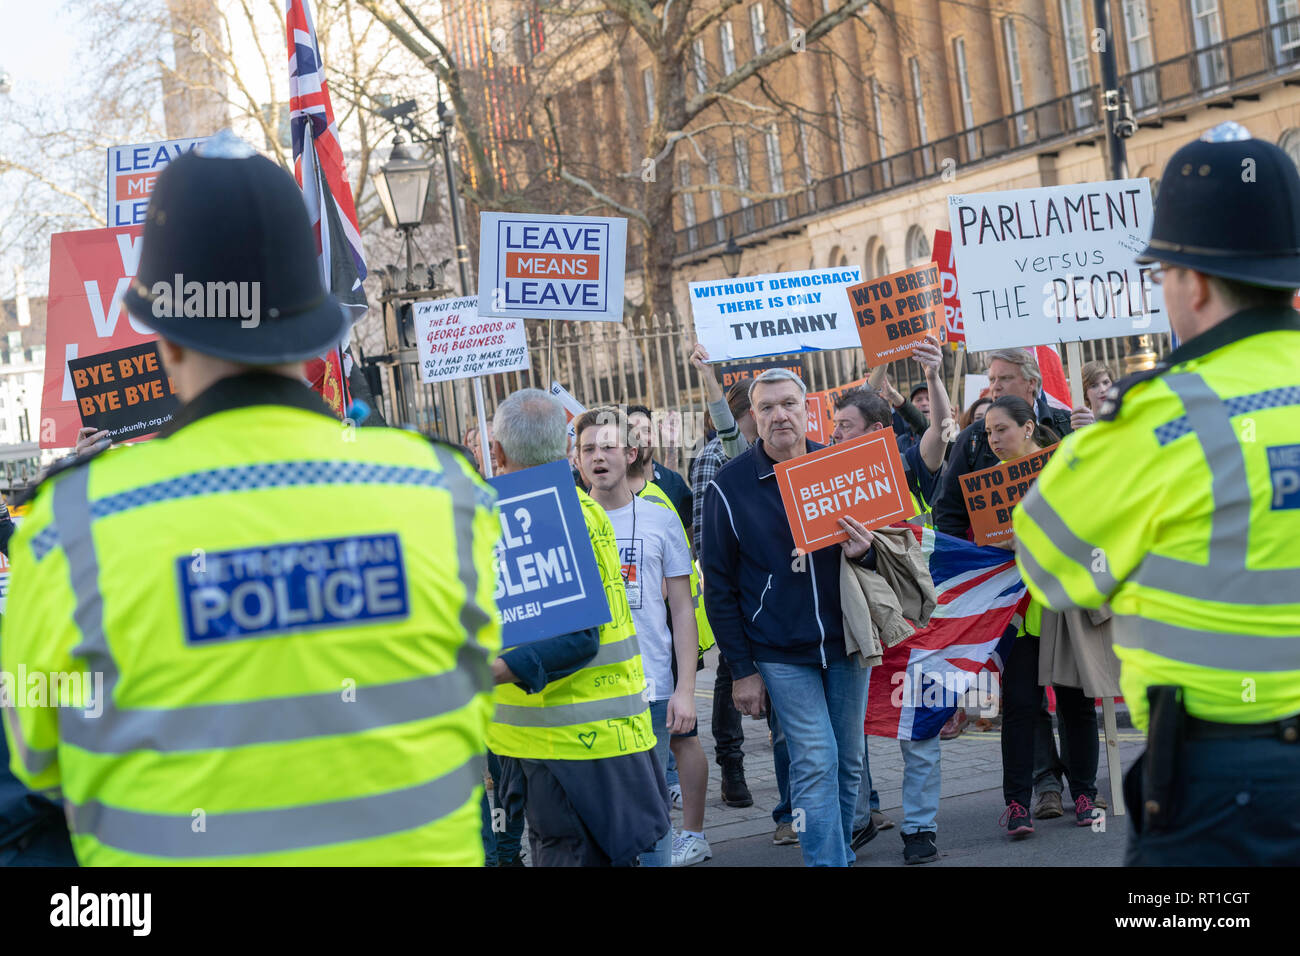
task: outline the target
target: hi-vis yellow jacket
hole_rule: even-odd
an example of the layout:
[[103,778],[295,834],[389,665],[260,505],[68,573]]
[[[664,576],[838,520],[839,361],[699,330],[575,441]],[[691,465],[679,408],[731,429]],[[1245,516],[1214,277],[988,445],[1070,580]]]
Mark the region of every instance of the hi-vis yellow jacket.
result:
[[[698,569],[693,562],[690,577],[690,584],[698,633],[698,641],[700,654],[714,646],[716,642],[703,603],[700,577]],[[685,535],[684,522],[665,492],[655,482],[647,480],[637,496],[669,510],[677,516]]]
[[1300,315],[1290,309],[1248,309],[1177,348],[1155,370],[1125,379],[1113,393],[1100,422],[1069,435],[1014,515],[1018,563],[1031,593],[1053,609],[1098,607],[1108,599],[1114,612],[1114,643],[1122,665],[1121,686],[1137,726],[1146,728],[1148,685],[1181,685],[1187,711],[1200,719],[1229,723],[1265,723],[1300,712]]
[[483,864],[480,806],[486,731],[492,709],[489,661],[500,651],[492,546],[501,533],[492,491],[455,451],[398,429],[343,428],[305,386],[277,375],[224,379],[180,412],[176,433],[133,447],[114,449],[46,480],[11,545],[12,584],[0,642],[0,663],[5,672],[64,676],[60,692],[39,700],[18,687],[5,713],[16,775],[32,789],[62,795],[82,865],[238,864]]
[[576,673],[549,683],[540,693],[529,694],[512,683],[495,685],[496,712],[488,734],[488,747],[497,755],[534,759],[601,759],[653,749],[656,741],[650,717],[643,666],[620,565],[614,531],[605,510],[579,488],[578,496],[611,613],[611,620],[599,628],[600,645],[595,657]]

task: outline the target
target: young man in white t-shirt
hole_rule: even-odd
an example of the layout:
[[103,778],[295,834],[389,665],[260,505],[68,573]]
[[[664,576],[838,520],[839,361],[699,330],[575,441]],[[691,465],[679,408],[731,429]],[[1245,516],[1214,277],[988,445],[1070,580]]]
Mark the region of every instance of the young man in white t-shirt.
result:
[[[692,562],[689,546],[681,521],[672,510],[635,498],[628,485],[628,469],[636,461],[637,449],[628,445],[626,421],[613,409],[587,411],[574,425],[580,467],[593,499],[606,510],[617,539],[624,578],[644,667],[657,742],[655,752],[665,770],[670,746],[699,746],[698,737],[669,737],[693,732],[696,724],[695,689],[698,636],[690,585]],[[669,866],[675,857],[685,866],[712,857],[703,830],[703,802],[684,815],[684,827],[675,849],[670,835],[641,859],[643,866]],[[671,633],[668,626],[668,607],[673,616]],[[677,677],[672,676],[675,658]]]

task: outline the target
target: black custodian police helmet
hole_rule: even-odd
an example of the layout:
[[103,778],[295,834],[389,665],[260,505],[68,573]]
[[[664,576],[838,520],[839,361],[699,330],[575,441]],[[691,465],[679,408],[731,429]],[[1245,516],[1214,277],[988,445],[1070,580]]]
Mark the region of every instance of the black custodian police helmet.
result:
[[1160,181],[1151,237],[1138,263],[1162,262],[1218,277],[1271,288],[1300,288],[1300,177],[1295,164],[1280,147],[1252,137],[1237,123],[1227,122],[1216,127],[1201,138],[1180,148],[1171,158]]
[[350,321],[339,301],[323,288],[312,229],[302,196],[293,177],[226,130],[168,164],[159,176],[148,207],[137,276],[122,299],[130,314],[165,338],[195,351],[247,365],[285,364],[320,356],[342,339]]

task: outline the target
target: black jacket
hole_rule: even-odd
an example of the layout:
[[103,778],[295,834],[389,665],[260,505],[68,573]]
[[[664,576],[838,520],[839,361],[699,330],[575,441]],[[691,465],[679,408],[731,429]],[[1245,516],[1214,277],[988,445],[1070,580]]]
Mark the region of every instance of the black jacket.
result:
[[[967,538],[971,526],[960,482],[961,476],[999,464],[999,460],[989,446],[983,421],[976,421],[960,433],[953,444],[943,476],[941,489],[933,508],[934,525],[937,530],[960,538]],[[1038,411],[1040,423],[1050,428],[1062,437],[1071,432],[1070,411],[1047,406],[1047,415],[1043,415],[1043,403],[1039,404]]]

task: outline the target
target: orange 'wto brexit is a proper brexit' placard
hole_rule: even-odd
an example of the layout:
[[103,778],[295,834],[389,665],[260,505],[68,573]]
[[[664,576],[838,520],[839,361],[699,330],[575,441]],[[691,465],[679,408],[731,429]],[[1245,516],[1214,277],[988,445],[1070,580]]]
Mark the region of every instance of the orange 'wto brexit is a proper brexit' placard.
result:
[[1013,534],[1012,512],[1027,494],[1037,476],[1057,448],[1059,443],[1026,456],[962,476],[961,484],[975,542],[981,546],[1008,542]]
[[938,265],[927,263],[847,287],[850,304],[868,366],[874,367],[906,357],[912,350],[912,345],[933,334],[942,343],[946,338],[945,308]]
[[859,437],[776,465],[775,471],[795,545],[800,551],[811,552],[848,539],[838,522],[843,517],[853,517],[869,528],[878,528],[910,517],[912,511],[903,468],[892,429],[881,429]]

